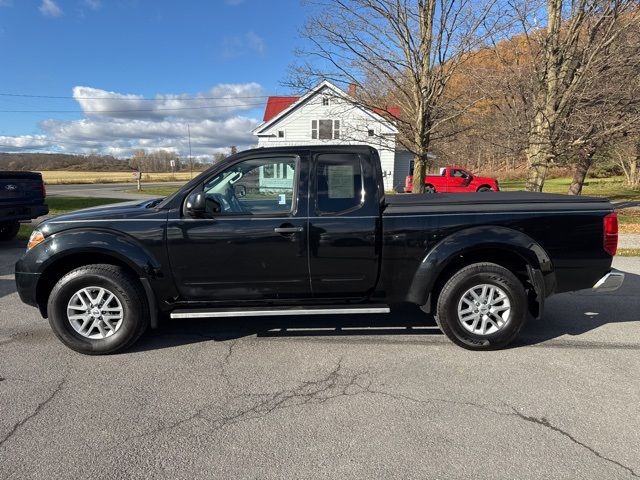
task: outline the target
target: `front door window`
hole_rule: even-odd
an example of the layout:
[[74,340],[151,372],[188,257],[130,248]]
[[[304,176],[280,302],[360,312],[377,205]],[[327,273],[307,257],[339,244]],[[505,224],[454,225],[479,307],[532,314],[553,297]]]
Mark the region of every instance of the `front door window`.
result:
[[293,211],[295,207],[294,196],[297,173],[297,161],[295,157],[270,157],[248,160],[235,164],[208,181],[204,186],[204,191],[207,201],[207,213],[212,216],[245,214],[249,215],[264,214],[287,214]]

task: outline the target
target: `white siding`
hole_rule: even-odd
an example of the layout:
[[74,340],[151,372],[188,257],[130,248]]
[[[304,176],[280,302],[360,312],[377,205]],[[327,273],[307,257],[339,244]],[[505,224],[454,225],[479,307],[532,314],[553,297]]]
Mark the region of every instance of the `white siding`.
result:
[[[338,96],[329,89],[325,88],[289,113],[264,130],[258,133],[258,146],[262,147],[331,144],[341,145],[356,144],[365,144],[377,149],[381,158],[382,170],[386,173],[384,181],[386,189],[391,190],[395,184],[393,178],[395,171],[394,165],[396,142],[396,136],[394,127],[376,115],[362,108],[355,106]],[[313,139],[311,132],[312,120],[340,120],[340,139],[325,140]],[[326,96],[329,100],[329,105],[325,106],[321,100]],[[284,130],[285,134],[284,138],[278,138],[279,130]],[[374,135],[369,137],[368,130],[374,130]]]
[[404,188],[406,176],[410,175],[410,163],[413,158],[413,154],[405,150],[397,150],[395,154],[394,175],[393,188],[399,187]]

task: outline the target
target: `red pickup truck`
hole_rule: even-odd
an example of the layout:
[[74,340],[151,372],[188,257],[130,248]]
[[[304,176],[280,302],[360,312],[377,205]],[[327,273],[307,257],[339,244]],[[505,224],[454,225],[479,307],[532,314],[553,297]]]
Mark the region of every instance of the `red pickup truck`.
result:
[[[462,168],[448,166],[440,169],[440,175],[428,175],[424,177],[425,188],[425,192],[430,193],[441,192],[474,192],[499,191],[499,185],[497,180],[493,178],[476,176]],[[405,193],[412,193],[413,184],[413,175],[408,175],[405,181]]]

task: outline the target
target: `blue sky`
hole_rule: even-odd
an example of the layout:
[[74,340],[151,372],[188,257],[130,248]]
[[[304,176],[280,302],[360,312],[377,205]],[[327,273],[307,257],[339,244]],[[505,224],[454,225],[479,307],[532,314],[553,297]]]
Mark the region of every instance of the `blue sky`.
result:
[[[125,156],[134,148],[171,148],[183,153],[182,131],[189,122],[198,155],[210,154],[232,144],[246,144],[252,141],[249,131],[261,118],[264,95],[289,93],[281,84],[294,57],[294,49],[301,44],[297,34],[309,13],[295,0],[0,0],[0,57],[2,61],[0,93],[70,97],[61,99],[0,96],[0,110],[50,110],[54,112],[32,113],[0,112],[0,151],[96,151]],[[154,101],[140,100],[138,96],[158,99]],[[124,95],[136,96],[123,100]]]

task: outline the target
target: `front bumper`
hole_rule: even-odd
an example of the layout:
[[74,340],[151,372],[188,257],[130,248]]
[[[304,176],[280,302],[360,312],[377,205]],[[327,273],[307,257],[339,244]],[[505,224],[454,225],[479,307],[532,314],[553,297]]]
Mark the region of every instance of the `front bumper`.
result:
[[622,285],[624,281],[625,275],[624,273],[614,269],[613,269],[605,275],[592,287],[594,291],[601,292],[611,292],[617,290]]
[[21,300],[25,303],[32,306],[38,306],[36,294],[37,285],[40,275],[36,273],[28,273],[16,271],[15,276],[17,291]]

